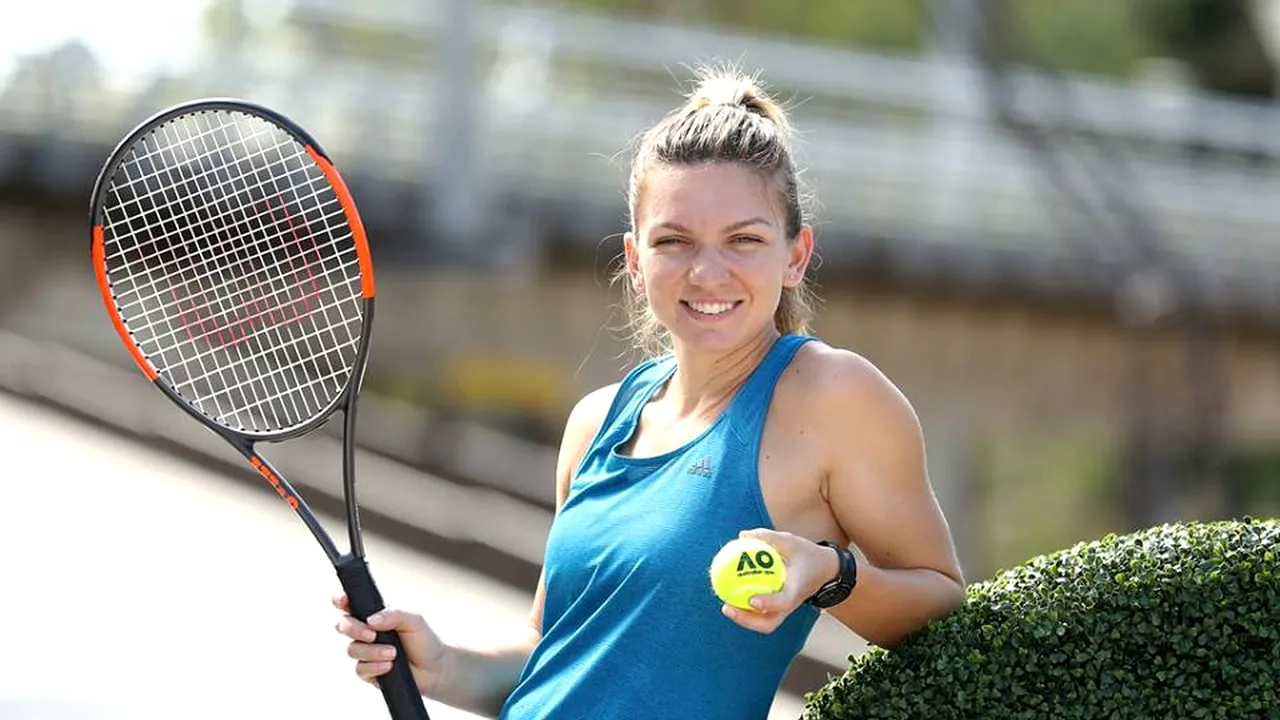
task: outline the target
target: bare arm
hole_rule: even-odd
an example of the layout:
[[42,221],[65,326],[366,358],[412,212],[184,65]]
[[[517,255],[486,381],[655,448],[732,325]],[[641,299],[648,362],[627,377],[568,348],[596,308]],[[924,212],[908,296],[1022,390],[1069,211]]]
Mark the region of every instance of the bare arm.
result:
[[[537,584],[526,631],[502,646],[482,647],[449,646],[444,649],[441,673],[436,692],[428,692],[435,699],[470,711],[496,715],[516,684],[520,674],[541,637],[542,620],[545,597],[545,571]],[[613,385],[597,390],[581,399],[569,416],[557,460],[556,477],[556,509],[557,513],[567,497],[572,476],[604,419],[617,388]]]
[[[937,502],[926,471],[924,441],[916,414],[903,394],[868,361],[850,352],[832,355],[822,382],[826,401],[819,404],[832,461],[824,485],[827,501],[838,523],[861,555],[857,586],[848,599],[827,612],[868,641],[889,648],[931,620],[945,616],[965,603],[965,583],[945,517]],[[829,578],[836,572],[836,554],[829,551]]]

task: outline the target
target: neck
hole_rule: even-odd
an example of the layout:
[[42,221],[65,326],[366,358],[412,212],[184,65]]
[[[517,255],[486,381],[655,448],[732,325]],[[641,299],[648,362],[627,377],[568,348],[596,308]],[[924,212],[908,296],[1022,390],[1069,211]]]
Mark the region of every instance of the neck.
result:
[[753,337],[739,346],[723,353],[711,355],[677,345],[674,349],[678,369],[663,394],[675,413],[681,416],[716,413],[725,405],[763,359],[781,334],[771,323],[767,330]]

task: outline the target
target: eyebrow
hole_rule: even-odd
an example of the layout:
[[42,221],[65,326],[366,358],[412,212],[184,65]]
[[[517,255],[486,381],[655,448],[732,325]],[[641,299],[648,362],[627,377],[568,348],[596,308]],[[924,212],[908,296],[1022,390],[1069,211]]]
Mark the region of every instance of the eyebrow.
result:
[[[763,225],[772,227],[773,223],[763,217],[757,216],[748,219],[735,222],[724,227],[721,231],[722,234],[727,234],[754,225]],[[655,225],[655,229],[659,229],[663,228],[673,230],[685,234],[693,234],[691,230],[677,222],[667,221]]]

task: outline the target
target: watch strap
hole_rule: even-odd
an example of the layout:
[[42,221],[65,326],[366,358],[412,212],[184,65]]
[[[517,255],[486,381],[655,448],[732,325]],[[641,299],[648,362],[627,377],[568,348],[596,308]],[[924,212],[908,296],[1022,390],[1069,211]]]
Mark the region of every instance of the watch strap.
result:
[[829,597],[838,591],[842,601],[856,585],[857,577],[857,562],[854,554],[849,548],[824,539],[816,544],[836,550],[839,565],[836,576],[825,583],[812,595],[804,602],[819,607],[829,606],[821,601],[825,596]]

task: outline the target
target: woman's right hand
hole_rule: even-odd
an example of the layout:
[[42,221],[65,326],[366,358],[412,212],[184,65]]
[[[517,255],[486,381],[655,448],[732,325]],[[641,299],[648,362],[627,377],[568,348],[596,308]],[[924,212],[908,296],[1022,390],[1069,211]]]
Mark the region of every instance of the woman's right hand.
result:
[[362,680],[376,685],[377,678],[391,670],[395,650],[392,646],[376,643],[376,632],[394,631],[398,634],[419,691],[425,695],[432,695],[438,687],[446,653],[446,647],[421,616],[391,609],[385,609],[369,617],[366,622],[361,622],[351,615],[346,595],[333,598],[333,604],[345,614],[337,623],[336,630],[352,640],[347,651],[350,657],[356,660],[356,673]]

